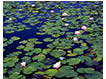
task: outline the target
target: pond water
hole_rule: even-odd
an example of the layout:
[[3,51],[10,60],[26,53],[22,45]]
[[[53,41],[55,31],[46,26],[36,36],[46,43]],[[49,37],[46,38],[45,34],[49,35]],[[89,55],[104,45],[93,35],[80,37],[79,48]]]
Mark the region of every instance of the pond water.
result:
[[[3,61],[4,60],[3,64],[4,71],[3,76],[4,74],[4,79],[94,79],[94,78],[98,79],[102,79],[103,67],[102,68],[103,62],[103,30],[103,2],[101,1],[43,1],[4,1],[3,10],[4,15],[3,16],[3,23],[4,21],[3,30],[3,50],[4,48],[3,57]],[[60,62],[62,64],[56,64],[56,63]],[[55,64],[59,68],[54,67]],[[75,41],[74,37],[78,38]],[[79,34],[74,33],[77,31]],[[24,62],[24,65],[21,64]]]

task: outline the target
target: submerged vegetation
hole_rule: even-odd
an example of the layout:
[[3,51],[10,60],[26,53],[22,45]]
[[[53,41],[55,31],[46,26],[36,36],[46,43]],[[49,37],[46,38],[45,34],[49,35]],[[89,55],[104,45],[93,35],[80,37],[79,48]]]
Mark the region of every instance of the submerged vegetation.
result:
[[4,1],[3,10],[4,25],[3,30],[4,35],[3,40],[3,52],[4,56],[3,60],[3,71],[4,79],[102,79],[103,70],[102,66],[103,66],[103,34],[103,2],[101,1]]

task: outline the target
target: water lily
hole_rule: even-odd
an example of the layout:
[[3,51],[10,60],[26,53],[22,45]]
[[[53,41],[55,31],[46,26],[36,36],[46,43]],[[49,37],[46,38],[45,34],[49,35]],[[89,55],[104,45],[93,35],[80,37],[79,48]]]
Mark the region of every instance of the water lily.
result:
[[22,9],[19,9],[19,11],[22,11]]
[[65,26],[69,26],[69,24],[65,24]]
[[57,69],[61,66],[61,62],[60,61],[56,63],[53,65],[54,66],[52,67]]
[[52,14],[55,12],[52,10],[49,12]]
[[77,41],[78,39],[79,38],[75,37],[74,36],[73,41]]
[[35,7],[35,4],[30,5],[33,7]]
[[93,20],[95,18],[91,17],[90,16],[89,20]]
[[76,35],[80,35],[81,34],[80,31],[75,31],[75,32]]
[[22,67],[25,67],[26,66],[26,62],[21,62],[23,63],[20,63]]
[[14,19],[10,18],[8,19],[11,21]]
[[67,13],[63,13],[62,16],[67,16]]
[[85,31],[87,28],[86,26],[82,26],[81,29]]
[[64,20],[64,18],[61,19]]

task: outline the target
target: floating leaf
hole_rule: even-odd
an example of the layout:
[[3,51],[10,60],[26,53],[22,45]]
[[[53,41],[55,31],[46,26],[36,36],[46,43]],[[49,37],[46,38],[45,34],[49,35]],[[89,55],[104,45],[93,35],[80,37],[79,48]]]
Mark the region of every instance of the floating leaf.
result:
[[49,76],[55,76],[58,71],[55,69],[50,69],[44,72]]
[[17,49],[24,49],[25,46],[23,45],[21,45],[16,48]]
[[82,73],[94,73],[95,69],[91,68],[79,68],[78,67],[77,72]]
[[79,54],[83,54],[83,50],[79,48],[75,48],[73,51],[73,53]]
[[68,65],[76,65],[80,63],[80,59],[76,58],[70,58],[68,60],[67,58],[67,62],[70,64]]
[[52,42],[54,40],[50,38],[46,38],[42,40],[45,42]]
[[15,63],[19,61],[20,60],[16,57],[18,56],[14,56],[9,58],[4,58],[4,62],[3,60],[4,64],[4,67],[12,67],[16,64]]
[[14,73],[13,73],[8,77],[11,79],[15,79],[13,78],[18,79],[20,78],[25,79],[26,77],[22,75],[19,74],[21,73],[16,72]]
[[42,61],[46,58],[45,55],[36,55],[31,59],[35,60]]
[[85,74],[85,77],[88,79],[95,79],[93,78],[98,79],[102,79],[103,77],[102,73],[96,71],[93,73],[89,74]]
[[60,57],[65,55],[65,51],[61,50],[54,50],[49,54],[51,55],[55,57],[55,58]]
[[67,66],[62,66],[58,71],[56,74],[56,77],[60,78],[64,77],[68,78],[72,77],[76,77],[78,74],[73,70],[70,69],[73,67]]

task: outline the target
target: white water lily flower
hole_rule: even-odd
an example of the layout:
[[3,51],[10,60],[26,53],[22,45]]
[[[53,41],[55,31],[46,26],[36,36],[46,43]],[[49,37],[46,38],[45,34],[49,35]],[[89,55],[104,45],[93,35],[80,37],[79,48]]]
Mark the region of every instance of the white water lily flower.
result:
[[67,16],[68,14],[67,13],[63,13],[62,16]]
[[69,26],[69,24],[65,24],[65,26]]
[[91,17],[90,16],[89,20],[93,20],[95,18]]
[[26,62],[22,62],[21,64],[20,62],[21,66],[25,67],[26,66]]
[[64,18],[61,19],[64,20]]
[[61,66],[61,62],[60,61],[58,62],[57,63],[53,65],[54,66],[52,67],[57,69]]
[[32,4],[32,7],[35,7],[35,4]]
[[11,21],[14,19],[10,18],[8,19]]
[[77,41],[78,39],[79,38],[75,37],[74,36],[73,41]]
[[81,34],[80,31],[75,31],[75,32],[76,35],[80,35]]
[[55,12],[52,10],[49,12],[52,14]]
[[22,11],[22,9],[19,9],[19,11]]
[[87,28],[86,26],[82,26],[81,29],[85,31]]

